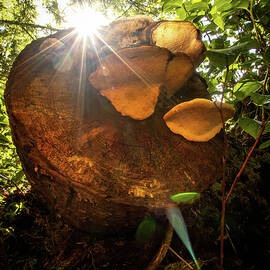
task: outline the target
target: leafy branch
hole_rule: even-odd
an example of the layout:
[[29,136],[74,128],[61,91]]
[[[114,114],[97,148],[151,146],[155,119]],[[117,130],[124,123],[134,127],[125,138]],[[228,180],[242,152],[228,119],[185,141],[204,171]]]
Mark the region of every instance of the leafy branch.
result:
[[2,20],[1,18],[0,23],[0,25],[15,25],[23,27],[29,27],[33,28],[44,29],[54,31],[60,31],[61,29],[56,28],[49,26],[45,26],[37,24],[21,22],[17,21],[9,20]]

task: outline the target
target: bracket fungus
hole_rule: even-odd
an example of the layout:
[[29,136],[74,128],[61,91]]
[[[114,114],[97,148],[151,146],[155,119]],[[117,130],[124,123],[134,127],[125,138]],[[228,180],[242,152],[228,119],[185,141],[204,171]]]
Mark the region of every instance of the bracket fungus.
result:
[[[174,107],[169,112],[164,115],[163,119],[165,120],[166,124],[173,133],[182,135],[186,139],[191,141],[204,142],[208,141],[214,137],[220,130],[223,124],[220,113],[221,107],[221,102],[213,102],[206,99],[198,98],[193,100],[181,103]],[[228,104],[222,104],[223,121],[225,121],[231,118],[234,114],[234,109],[232,105]]]
[[146,16],[136,16],[130,18],[118,20],[110,24],[102,37],[106,44],[100,49],[105,55],[101,60],[97,70],[89,75],[89,81],[101,94],[110,100],[115,109],[124,116],[128,116],[137,120],[144,120],[153,114],[158,100],[161,87],[169,98],[178,92],[194,72],[194,66],[200,64],[203,60],[205,56],[205,47],[201,39],[200,33],[191,22],[175,22],[167,21],[155,22],[150,18]]
[[110,54],[103,59],[96,71],[89,75],[89,82],[97,89],[99,89],[101,94],[111,101],[116,110],[120,112],[123,116],[129,116],[134,119],[139,120],[143,120],[153,114],[158,99],[160,86],[165,86],[166,91],[170,96],[181,87],[193,73],[193,65],[188,56],[182,53],[173,55],[166,49],[153,46],[138,46],[140,47],[127,48],[119,50],[116,54]]
[[183,52],[188,55],[196,67],[202,62],[206,55],[206,50],[205,46],[201,40],[201,36],[200,32],[192,23],[184,21],[162,21],[150,25],[145,31],[145,35],[147,40],[152,44],[157,46],[166,48],[173,53]]

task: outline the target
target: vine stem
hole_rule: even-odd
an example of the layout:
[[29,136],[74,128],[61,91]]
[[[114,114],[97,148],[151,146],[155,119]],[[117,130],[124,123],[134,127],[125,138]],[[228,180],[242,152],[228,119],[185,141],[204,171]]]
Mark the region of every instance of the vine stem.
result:
[[[255,149],[262,135],[266,125],[267,121],[264,120],[264,113],[262,116],[262,121],[261,128],[257,137],[246,158],[241,168],[235,178],[230,188],[229,192],[225,196],[226,184],[226,164],[228,149],[228,142],[226,133],[225,129],[225,125],[222,110],[222,101],[224,97],[224,93],[228,76],[229,68],[227,65],[226,69],[225,82],[224,80],[223,89],[221,103],[219,110],[223,126],[224,144],[224,154],[222,160],[223,167],[222,188],[222,210],[221,214],[220,235],[220,270],[223,270],[224,252],[224,232],[225,222],[226,204],[235,186],[243,172],[247,164],[247,163]],[[266,77],[265,78],[263,88],[263,92],[265,89],[269,74],[269,69],[267,69]]]
[[266,125],[266,123],[263,119],[262,121],[261,128],[259,133],[255,141],[246,158],[241,168],[235,178],[230,188],[230,189],[225,198],[225,203],[227,202],[232,192],[234,187],[244,170],[249,159],[256,147],[258,143]]
[[254,0],[250,0],[250,9],[246,9],[250,15],[251,21],[252,21],[256,36],[257,39],[259,43],[261,48],[263,48],[264,47],[261,39],[261,36],[257,27],[255,17],[254,19],[253,10],[253,4]]

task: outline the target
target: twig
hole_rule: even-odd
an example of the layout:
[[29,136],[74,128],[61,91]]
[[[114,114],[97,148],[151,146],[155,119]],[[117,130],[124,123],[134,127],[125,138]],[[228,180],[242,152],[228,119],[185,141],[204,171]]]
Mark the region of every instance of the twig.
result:
[[171,224],[169,222],[168,225],[165,236],[164,240],[162,242],[161,248],[160,248],[152,261],[145,269],[146,270],[152,270],[157,269],[158,266],[162,261],[166,255],[167,251],[172,239],[173,233],[173,228]]
[[166,244],[163,245],[165,246],[176,256],[183,262],[186,264],[189,269],[193,270],[193,267],[185,260],[176,252],[169,246]]
[[5,25],[3,24],[10,25],[17,25],[23,27],[23,26],[35,28],[44,29],[54,31],[59,31],[63,29],[58,29],[53,27],[40,25],[31,23],[19,22],[20,21],[4,20],[0,20],[0,25]]
[[27,30],[24,26],[21,26],[23,30],[27,33],[32,40],[36,40],[35,39]]
[[91,258],[91,264],[94,270],[96,270],[95,261],[92,253],[90,250]]

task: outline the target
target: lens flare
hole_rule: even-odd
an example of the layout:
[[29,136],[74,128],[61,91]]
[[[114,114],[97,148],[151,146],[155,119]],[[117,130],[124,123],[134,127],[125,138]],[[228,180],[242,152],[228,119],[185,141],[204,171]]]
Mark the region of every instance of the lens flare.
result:
[[80,35],[84,36],[86,35],[90,35],[96,32],[99,27],[102,26],[107,25],[109,22],[107,18],[102,14],[99,12],[94,10],[87,6],[84,6],[80,7],[73,7],[66,11],[66,24],[67,26],[76,28]]
[[193,259],[198,270],[200,270],[200,267],[193,251],[189,237],[188,232],[182,215],[180,211],[180,210],[175,207],[170,207],[168,210],[167,215],[170,222],[175,230],[177,234],[184,244],[190,253]]

